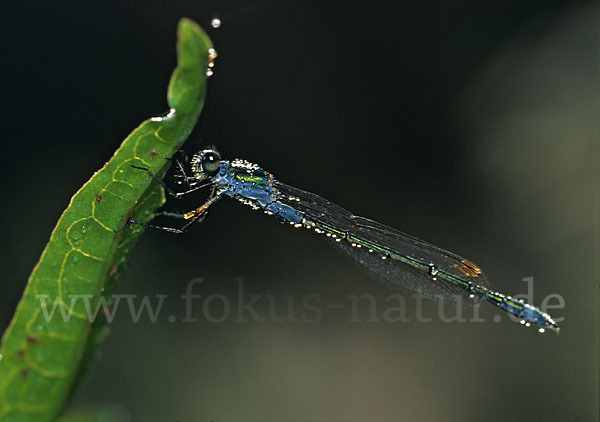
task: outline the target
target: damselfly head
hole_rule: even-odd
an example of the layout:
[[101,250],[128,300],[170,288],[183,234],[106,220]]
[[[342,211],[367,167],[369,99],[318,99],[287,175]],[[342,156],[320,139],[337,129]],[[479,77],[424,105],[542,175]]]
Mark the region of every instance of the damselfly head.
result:
[[203,180],[218,173],[220,166],[221,156],[214,148],[210,148],[201,151],[193,156],[191,162],[192,166],[192,170],[197,179]]

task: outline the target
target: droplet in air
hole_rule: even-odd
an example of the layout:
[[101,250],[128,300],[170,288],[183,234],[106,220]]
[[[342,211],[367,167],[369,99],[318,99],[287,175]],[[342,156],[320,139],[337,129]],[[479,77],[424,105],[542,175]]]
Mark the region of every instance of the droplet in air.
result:
[[207,69],[206,74],[207,77],[211,77],[214,73],[211,69]]
[[544,333],[545,331],[545,329],[543,328],[539,328],[538,332],[540,333]]
[[222,23],[222,22],[218,17],[214,17],[211,22],[211,26],[216,29],[220,27]]
[[[210,48],[208,51],[208,65],[209,69],[207,70],[207,76],[210,76],[212,75],[212,71],[211,70],[214,66],[214,62],[218,55],[217,51],[213,48]],[[208,73],[209,72],[211,72],[210,75]]]

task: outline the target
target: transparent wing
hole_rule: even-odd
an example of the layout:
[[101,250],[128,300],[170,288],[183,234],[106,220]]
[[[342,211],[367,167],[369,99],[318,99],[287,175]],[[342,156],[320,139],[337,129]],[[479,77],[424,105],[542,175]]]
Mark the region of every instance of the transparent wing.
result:
[[279,200],[303,213],[308,220],[316,223],[317,227],[337,237],[331,239],[330,243],[386,284],[417,295],[438,301],[453,303],[477,303],[483,299],[478,294],[471,298],[471,292],[460,284],[434,275],[438,270],[466,283],[472,283],[488,288],[489,284],[485,275],[476,265],[460,256],[432,245],[400,231],[368,219],[354,215],[348,211],[317,195],[276,181],[275,186],[281,193]]

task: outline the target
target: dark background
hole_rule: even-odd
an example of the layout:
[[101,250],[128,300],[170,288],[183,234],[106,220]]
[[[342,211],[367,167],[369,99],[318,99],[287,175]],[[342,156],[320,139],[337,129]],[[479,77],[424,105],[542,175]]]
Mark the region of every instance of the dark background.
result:
[[[407,297],[408,323],[350,322],[347,310],[325,310],[320,322],[226,322],[168,323],[167,315],[184,316],[180,296],[192,278],[205,278],[193,291],[205,297],[217,293],[236,299],[235,277],[243,277],[246,294],[273,295],[285,313],[285,295],[292,295],[298,305],[307,294],[319,294],[324,303],[343,303],[347,295],[371,293],[383,309],[390,290],[364,275],[313,233],[284,226],[231,200],[221,200],[206,221],[184,236],[146,232],[116,293],[144,295],[169,294],[156,324],[145,318],[134,324],[124,308],[118,314],[94,372],[76,397],[76,404],[116,402],[135,420],[223,421],[227,420],[306,421],[410,420],[429,421],[523,420],[598,421],[597,213],[598,209],[597,90],[598,9],[589,1],[503,1],[440,2],[263,2],[243,1],[87,2],[6,2],[0,15],[3,155],[0,169],[4,192],[0,233],[0,329],[6,328],[28,277],[69,197],[106,161],[125,136],[144,119],[166,112],[166,86],[175,62],[176,21],[185,15],[205,25],[219,53],[214,76],[210,79],[205,109],[186,147],[189,152],[215,143],[226,158],[240,157],[258,163],[286,183],[320,194],[352,211],[400,229],[473,259],[485,270],[495,288],[508,294],[526,293],[525,277],[534,277],[534,304],[553,292],[562,296],[567,306],[552,313],[564,319],[560,336],[523,328],[486,305],[480,312],[486,323],[443,323],[437,316],[437,303],[423,306],[432,323],[414,322],[416,302]],[[223,26],[215,31],[206,25],[215,13],[223,18]],[[202,300],[193,308],[200,319]],[[248,13],[236,13],[247,7],[259,7]],[[257,308],[268,312],[265,300]]]

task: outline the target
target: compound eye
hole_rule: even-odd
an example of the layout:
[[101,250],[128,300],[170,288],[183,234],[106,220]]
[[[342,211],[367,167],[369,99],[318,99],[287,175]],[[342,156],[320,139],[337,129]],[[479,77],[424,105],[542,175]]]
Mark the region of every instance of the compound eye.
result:
[[218,172],[220,165],[220,157],[218,153],[214,151],[206,151],[202,156],[201,162],[203,171],[210,175],[214,175]]

